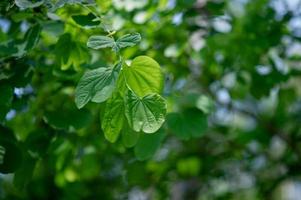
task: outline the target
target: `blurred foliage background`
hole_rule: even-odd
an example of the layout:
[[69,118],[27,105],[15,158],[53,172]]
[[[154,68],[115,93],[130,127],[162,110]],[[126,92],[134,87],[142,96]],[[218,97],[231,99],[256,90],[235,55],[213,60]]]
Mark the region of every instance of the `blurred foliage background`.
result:
[[[266,199],[287,200],[297,200],[301,198],[301,24],[301,0],[98,0],[94,2],[81,0],[49,0],[39,1],[17,0],[0,1],[0,199],[126,199],[136,200],[153,199],[190,199],[207,200],[211,199],[256,200]],[[74,104],[74,90],[80,78],[86,70],[109,65],[116,61],[116,55],[109,50],[94,51],[86,47],[87,39],[93,34],[107,35],[102,29],[94,26],[100,26],[116,32],[117,37],[132,32],[139,32],[143,38],[138,46],[126,49],[122,52],[127,61],[138,55],[146,55],[155,59],[161,66],[165,75],[164,97],[168,100],[168,114],[163,128],[156,134],[140,134],[138,141],[121,138],[113,144],[104,139],[99,118],[104,108],[103,104],[90,103],[79,111]],[[93,21],[93,12],[103,16],[101,23]]]

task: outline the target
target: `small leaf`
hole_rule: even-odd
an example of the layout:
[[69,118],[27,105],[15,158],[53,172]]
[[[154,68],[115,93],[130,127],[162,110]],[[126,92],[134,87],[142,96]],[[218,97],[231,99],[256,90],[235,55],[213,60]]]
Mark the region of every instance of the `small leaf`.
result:
[[91,27],[99,25],[101,23],[98,21],[93,21],[96,19],[94,15],[91,13],[87,14],[89,15],[73,15],[72,18],[78,25],[85,27]]
[[105,109],[104,114],[101,121],[102,128],[104,132],[105,138],[109,141],[113,143],[117,140],[121,130],[123,126],[125,116],[124,115],[124,101],[123,99],[117,91],[111,98],[107,101]]
[[105,36],[92,36],[88,39],[87,46],[90,48],[98,50],[98,49],[111,47],[112,49],[115,45],[115,42],[113,38]]
[[188,109],[180,113],[171,113],[167,115],[167,123],[168,127],[171,131],[173,133],[178,137],[185,140],[189,139],[192,137],[200,137],[204,134],[207,129],[208,125],[207,124],[207,118],[205,114],[201,111],[197,109]]
[[33,2],[29,0],[15,0],[16,5],[20,8],[22,9],[33,8],[41,6],[44,2],[43,0],[35,2]]
[[126,98],[126,107],[125,112],[130,126],[134,131],[138,132],[153,133],[157,131],[162,125],[165,120],[166,111],[167,107],[165,100],[161,96],[157,94],[149,94],[141,98],[136,95],[129,89]]
[[79,109],[81,108],[91,100],[94,102],[100,103],[108,99],[112,94],[115,88],[115,83],[118,77],[119,72],[121,67],[121,63],[118,63],[113,69],[111,68],[100,68],[96,69],[86,72],[80,80],[79,83],[76,88],[75,93],[75,102],[77,106]]
[[133,46],[139,43],[141,39],[141,37],[139,33],[134,33],[130,34],[127,34],[119,38],[116,42],[116,43],[118,47],[118,48],[122,48],[129,47]]
[[149,57],[145,56],[140,56],[135,58],[132,62],[130,66],[124,66],[123,69],[124,75],[127,83],[130,88],[137,94],[141,97],[147,94],[154,93],[161,93],[163,88],[163,75],[161,69],[159,65],[156,61]]
[[150,159],[156,152],[165,136],[164,132],[161,128],[160,130],[153,134],[142,134],[139,139],[136,146],[135,147],[134,151],[136,156],[138,160],[143,160]]
[[115,42],[114,38],[106,36],[92,36],[88,39],[87,46],[89,47],[97,50],[103,48],[112,48],[113,51],[118,52],[121,48],[130,47],[136,45],[141,39],[141,37],[139,33],[134,33],[130,34],[127,34],[123,36],[116,41]]

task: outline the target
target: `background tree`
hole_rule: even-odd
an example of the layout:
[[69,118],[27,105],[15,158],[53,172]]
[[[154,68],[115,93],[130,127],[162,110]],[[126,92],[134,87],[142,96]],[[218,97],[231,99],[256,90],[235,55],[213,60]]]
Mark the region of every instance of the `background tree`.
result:
[[301,194],[300,179],[301,155],[300,143],[301,129],[300,51],[301,29],[300,25],[301,1],[271,0],[184,0],[39,0],[9,0],[0,2],[0,198],[7,199],[218,199],[299,199]]

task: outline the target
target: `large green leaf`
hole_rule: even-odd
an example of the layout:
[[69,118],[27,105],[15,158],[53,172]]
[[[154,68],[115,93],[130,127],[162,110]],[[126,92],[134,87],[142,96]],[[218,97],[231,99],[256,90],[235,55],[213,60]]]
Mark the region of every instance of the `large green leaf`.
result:
[[154,94],[149,94],[141,98],[129,89],[125,98],[126,100],[126,104],[125,113],[128,120],[130,126],[134,131],[138,132],[153,133],[157,131],[162,125],[165,120],[165,118],[167,107],[165,100],[160,95],[153,93]]
[[115,41],[114,38],[106,36],[92,36],[88,39],[87,46],[94,49],[108,48],[112,48],[112,50],[116,52],[120,50],[121,48],[130,47],[135,45],[140,42],[141,38],[140,34],[138,33],[134,33],[130,34],[127,34],[121,37]]
[[78,108],[81,108],[91,100],[98,103],[102,102],[106,100],[111,96],[113,92],[115,87],[115,83],[118,77],[119,72],[121,67],[121,63],[119,63],[113,68],[100,68],[96,69],[86,72],[80,80],[79,83],[76,88],[75,93],[75,102]]
[[207,118],[205,114],[201,111],[197,109],[188,109],[180,113],[171,113],[167,115],[167,121],[168,127],[171,131],[173,133],[178,137],[186,140],[191,138],[192,137],[199,137],[203,135],[207,129],[208,125],[207,124]]
[[136,145],[134,150],[136,158],[139,160],[145,160],[150,158],[155,154],[159,147],[161,143],[164,138],[165,134],[163,130],[161,128],[160,130],[153,134],[142,134],[139,139]]
[[124,115],[124,101],[123,99],[117,91],[116,93],[114,93],[112,97],[107,101],[103,117],[102,116],[101,122],[102,128],[104,132],[105,138],[109,141],[113,143],[117,140],[121,130],[123,126],[125,116]]
[[149,57],[145,56],[140,56],[135,58],[132,62],[130,66],[124,65],[123,70],[126,81],[129,87],[137,94],[141,97],[147,94],[152,93],[161,93],[163,88],[163,75],[161,69],[159,65],[156,61]]

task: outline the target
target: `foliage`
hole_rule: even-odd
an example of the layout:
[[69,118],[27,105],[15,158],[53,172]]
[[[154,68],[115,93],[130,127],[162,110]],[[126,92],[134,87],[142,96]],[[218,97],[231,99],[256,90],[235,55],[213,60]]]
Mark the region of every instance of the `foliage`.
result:
[[267,0],[240,1],[236,0],[140,0],[9,0],[0,2],[0,199],[136,199],[141,196],[152,199],[285,199],[286,188],[300,185],[301,152],[300,147],[301,124],[300,57],[300,19],[301,1]]

